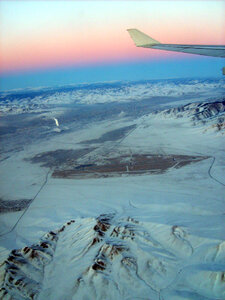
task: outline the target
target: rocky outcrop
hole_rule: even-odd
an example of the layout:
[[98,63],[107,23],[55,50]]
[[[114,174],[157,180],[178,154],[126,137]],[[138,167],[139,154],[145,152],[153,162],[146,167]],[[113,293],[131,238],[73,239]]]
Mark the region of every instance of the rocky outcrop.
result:
[[60,232],[65,230],[66,226],[70,225],[76,221],[72,221],[68,222],[55,232],[51,231],[43,236],[40,241],[36,244],[31,246],[27,246],[21,249],[16,249],[12,250],[7,260],[3,262],[0,266],[0,280],[2,283],[0,290],[0,299],[36,299],[40,290],[42,284],[44,273],[44,267],[50,263],[54,254]]
[[194,125],[203,124],[210,125],[208,126],[215,129],[218,131],[223,130],[225,127],[225,100],[221,100],[221,101],[210,102],[196,103],[192,103],[179,107],[172,108],[161,112],[162,115],[166,117],[180,118],[184,118],[185,117],[191,120],[193,124]]
[[[174,299],[171,295],[179,296],[188,295],[190,299],[203,299],[205,295],[209,299],[224,299],[224,273],[218,267],[218,263],[224,262],[224,243],[207,245],[207,252],[201,256],[197,252],[197,258],[202,257],[201,261],[195,257],[195,249],[192,243],[192,239],[186,228],[177,224],[169,225],[146,222],[141,222],[131,217],[118,217],[113,213],[99,215],[97,218],[78,218],[65,223],[59,230],[51,231],[42,237],[38,243],[18,250],[13,250],[1,266],[0,278],[2,285],[0,292],[0,299],[20,300],[25,299],[52,299],[56,300],[67,299],[163,299]],[[192,281],[193,273],[195,277]]]

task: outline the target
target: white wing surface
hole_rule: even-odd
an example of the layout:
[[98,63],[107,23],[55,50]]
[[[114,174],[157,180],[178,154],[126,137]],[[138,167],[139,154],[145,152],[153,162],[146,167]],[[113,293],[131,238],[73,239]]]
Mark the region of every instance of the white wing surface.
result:
[[225,57],[225,45],[199,45],[177,44],[164,44],[157,41],[153,39],[149,36],[136,29],[129,29],[126,31],[128,31],[136,46],[139,47],[150,48],[169,51],[181,52],[193,54],[194,54],[217,57]]

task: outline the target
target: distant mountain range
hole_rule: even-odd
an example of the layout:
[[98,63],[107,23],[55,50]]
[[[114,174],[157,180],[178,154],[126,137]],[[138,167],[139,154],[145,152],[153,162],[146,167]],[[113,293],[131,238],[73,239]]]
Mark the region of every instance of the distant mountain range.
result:
[[191,79],[172,79],[170,80],[164,80],[129,82],[112,82],[66,86],[54,88],[46,88],[19,90],[0,93],[0,112],[4,114],[17,114],[31,112],[40,112],[40,109],[50,108],[53,106],[60,106],[73,104],[82,105],[88,105],[117,102],[121,103],[134,102],[145,100],[150,100],[154,97],[183,97],[192,98],[201,97],[220,96],[224,94],[225,79],[199,79],[195,80]]

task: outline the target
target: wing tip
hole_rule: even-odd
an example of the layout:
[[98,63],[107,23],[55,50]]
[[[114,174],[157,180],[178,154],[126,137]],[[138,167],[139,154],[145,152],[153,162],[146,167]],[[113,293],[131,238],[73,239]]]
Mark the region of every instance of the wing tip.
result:
[[135,28],[129,28],[127,30],[130,36],[134,42],[137,47],[142,47],[148,45],[149,47],[158,44],[160,44],[161,43],[157,41],[144,33],[139,30]]

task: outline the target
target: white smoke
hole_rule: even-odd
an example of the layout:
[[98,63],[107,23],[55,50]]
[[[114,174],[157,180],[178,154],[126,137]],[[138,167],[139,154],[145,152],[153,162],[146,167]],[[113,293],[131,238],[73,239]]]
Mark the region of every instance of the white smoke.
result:
[[58,119],[54,118],[53,118],[55,121],[57,127],[59,127],[59,124]]

